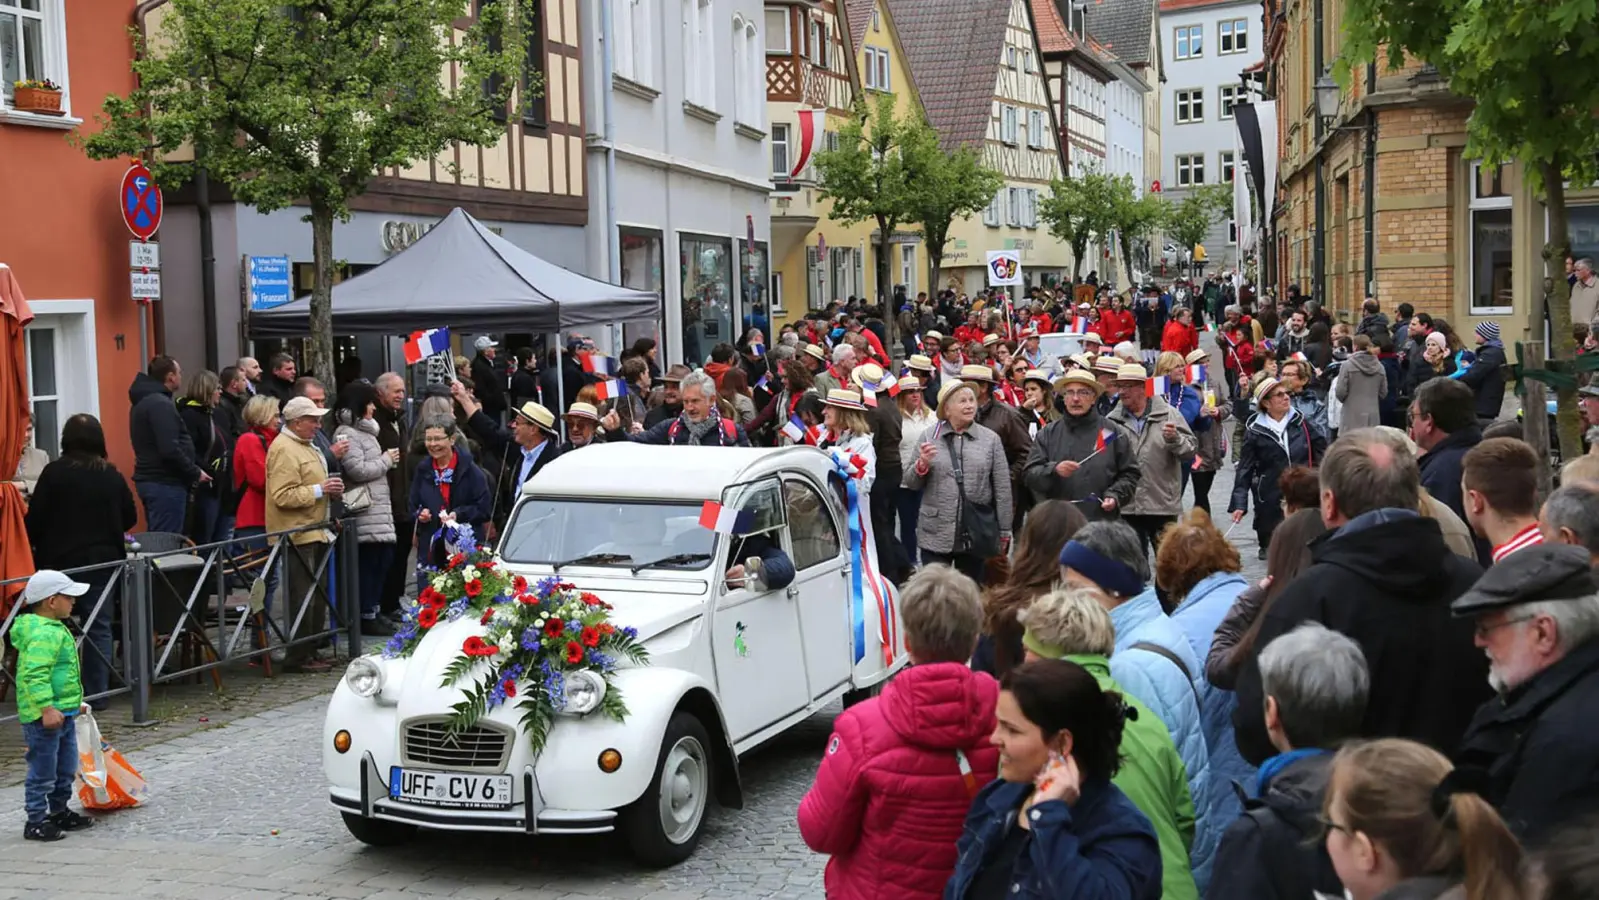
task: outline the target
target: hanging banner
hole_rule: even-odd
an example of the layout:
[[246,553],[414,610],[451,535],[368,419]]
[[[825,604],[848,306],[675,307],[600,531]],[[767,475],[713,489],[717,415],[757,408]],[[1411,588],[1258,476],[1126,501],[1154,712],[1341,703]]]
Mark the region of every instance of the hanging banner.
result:
[[797,111],[799,130],[799,152],[789,177],[797,178],[811,162],[816,152],[820,151],[825,131],[826,109],[801,109]]
[[1002,286],[1023,285],[1023,278],[1020,252],[1013,250],[987,251],[988,286]]

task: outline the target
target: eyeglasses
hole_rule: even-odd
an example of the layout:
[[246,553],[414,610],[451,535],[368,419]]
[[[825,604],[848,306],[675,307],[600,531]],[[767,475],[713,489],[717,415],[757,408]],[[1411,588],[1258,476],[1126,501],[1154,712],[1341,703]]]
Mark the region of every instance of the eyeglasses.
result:
[[1096,395],[1093,391],[1082,389],[1072,389],[1061,392],[1065,398],[1087,399],[1092,399]]
[[1505,627],[1531,621],[1535,616],[1528,615],[1509,619],[1492,625],[1486,625],[1479,621],[1474,628],[1475,636],[1479,639],[1487,639],[1492,632]]
[[1347,826],[1338,823],[1325,815],[1318,815],[1316,819],[1321,828],[1323,839],[1330,831],[1340,831],[1351,836],[1355,834],[1354,830]]

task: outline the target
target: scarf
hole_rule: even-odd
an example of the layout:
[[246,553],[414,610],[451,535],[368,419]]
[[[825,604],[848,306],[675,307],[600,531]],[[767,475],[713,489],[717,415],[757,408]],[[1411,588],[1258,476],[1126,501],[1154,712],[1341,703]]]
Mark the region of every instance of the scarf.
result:
[[698,422],[691,421],[685,414],[680,417],[683,429],[687,431],[690,436],[690,443],[699,444],[708,433],[715,429],[720,433],[720,415],[713,409],[711,414]]
[[452,451],[449,466],[441,468],[436,460],[433,461],[433,470],[435,484],[440,493],[442,502],[441,512],[450,508],[451,491],[453,483],[453,478],[458,460],[458,454]]

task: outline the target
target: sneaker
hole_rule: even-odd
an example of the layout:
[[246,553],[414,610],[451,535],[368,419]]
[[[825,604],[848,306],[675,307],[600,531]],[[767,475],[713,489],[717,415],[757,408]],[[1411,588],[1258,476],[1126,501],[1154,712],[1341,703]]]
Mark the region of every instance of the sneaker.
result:
[[394,629],[381,618],[363,619],[361,623],[361,635],[369,637],[387,637],[394,635]]
[[49,821],[25,824],[24,839],[45,842],[55,842],[63,839],[67,836],[61,829]]
[[64,832],[78,831],[92,827],[95,823],[93,819],[68,809],[49,815],[48,822]]

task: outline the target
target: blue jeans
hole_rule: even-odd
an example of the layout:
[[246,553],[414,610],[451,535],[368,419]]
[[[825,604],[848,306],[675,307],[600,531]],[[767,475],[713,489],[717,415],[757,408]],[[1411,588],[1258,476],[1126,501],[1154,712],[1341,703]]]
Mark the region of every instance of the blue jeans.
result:
[[178,485],[145,481],[137,481],[135,486],[144,511],[147,531],[185,534],[188,505],[188,488]]
[[368,620],[375,619],[380,611],[384,585],[395,549],[395,543],[359,543],[357,563],[361,617]]
[[221,497],[203,490],[195,492],[193,527],[190,537],[198,545],[217,543],[227,539],[226,521],[221,513]]
[[[234,530],[234,554],[241,556],[248,552],[269,550],[270,546],[265,536],[266,530],[260,526],[239,527]],[[278,575],[282,559],[289,549],[279,550],[278,558],[263,571],[255,571],[255,577],[265,577],[266,581],[264,607],[269,615],[272,608],[273,595],[278,582]]]
[[[112,587],[103,604],[99,599],[106,586],[117,573],[117,569],[104,569],[76,576],[79,580],[90,585],[90,590],[85,594],[77,611],[81,621],[95,611],[96,604],[100,604],[98,612],[84,627],[85,641],[80,650],[82,688],[85,699],[109,690],[112,667],[114,634],[113,626],[121,604],[122,586],[120,581]],[[98,708],[103,708],[106,701],[102,699],[90,702]]]
[[65,716],[62,726],[53,730],[44,728],[41,720],[22,724],[26,748],[27,773],[25,783],[24,806],[29,824],[43,823],[49,815],[65,811],[71,796],[78,763],[78,753],[75,732],[75,716]]
[[918,566],[918,550],[916,534],[922,497],[922,491],[914,491],[902,487],[897,496],[899,519],[900,540],[911,566]]

